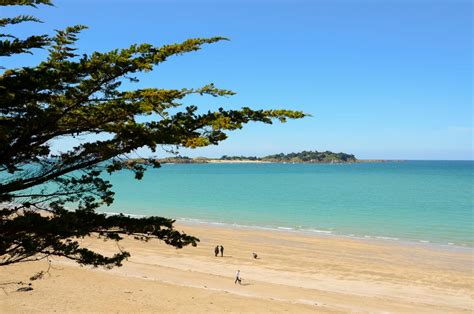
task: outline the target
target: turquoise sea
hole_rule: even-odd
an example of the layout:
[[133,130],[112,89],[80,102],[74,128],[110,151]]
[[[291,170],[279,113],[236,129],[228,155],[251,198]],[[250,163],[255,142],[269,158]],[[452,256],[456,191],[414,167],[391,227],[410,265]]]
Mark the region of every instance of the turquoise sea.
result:
[[473,195],[474,161],[405,161],[399,162],[342,164],[171,164],[149,170],[141,181],[134,180],[132,173],[124,172],[110,176],[117,198],[112,206],[103,208],[103,212],[120,212],[135,215],[157,215],[171,218],[205,222],[285,229],[347,236],[425,242],[447,245],[474,247],[473,224]]

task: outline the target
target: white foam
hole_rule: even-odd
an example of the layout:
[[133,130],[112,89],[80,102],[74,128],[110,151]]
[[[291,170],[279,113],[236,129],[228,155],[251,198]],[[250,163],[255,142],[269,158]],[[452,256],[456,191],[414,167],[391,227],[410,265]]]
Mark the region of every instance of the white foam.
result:
[[334,232],[327,230],[311,229],[300,229],[303,231],[318,233],[328,234],[332,234]]
[[284,230],[295,230],[293,228],[287,227],[277,227],[277,229]]
[[395,237],[379,236],[374,237],[378,239],[391,240],[398,240],[400,239]]

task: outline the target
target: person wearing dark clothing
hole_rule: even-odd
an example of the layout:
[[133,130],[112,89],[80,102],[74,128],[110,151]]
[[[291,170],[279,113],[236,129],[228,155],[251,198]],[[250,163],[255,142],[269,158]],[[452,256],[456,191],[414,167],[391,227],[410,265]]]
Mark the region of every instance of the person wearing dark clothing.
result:
[[223,258],[224,248],[221,244],[220,246],[220,250],[221,258],[222,256]]
[[216,246],[215,249],[215,255],[217,258],[219,251],[219,246]]

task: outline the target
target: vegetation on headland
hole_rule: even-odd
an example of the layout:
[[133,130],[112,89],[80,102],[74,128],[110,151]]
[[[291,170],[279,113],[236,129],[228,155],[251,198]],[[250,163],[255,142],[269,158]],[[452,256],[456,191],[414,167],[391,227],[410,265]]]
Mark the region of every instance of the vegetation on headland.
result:
[[265,156],[264,157],[248,156],[230,156],[224,155],[220,158],[212,159],[214,158],[206,158],[202,157],[196,158],[192,158],[180,156],[157,159],[156,161],[160,163],[175,163],[179,164],[198,163],[221,162],[262,162],[285,163],[345,163],[366,162],[364,161],[359,161],[354,155],[345,153],[336,153],[328,151],[323,152],[313,151],[301,151],[303,152],[285,154],[283,153]]
[[313,151],[301,151],[303,152],[295,153],[283,154],[283,153],[272,155],[267,156],[262,158],[263,161],[278,162],[304,163],[341,163],[356,162],[357,160],[355,156],[351,154],[341,153],[335,153],[328,151],[323,152]]
[[[159,167],[159,163],[149,158],[146,163],[127,159],[138,149],[147,148],[153,151],[161,145],[192,148],[215,145],[227,139],[228,131],[240,129],[250,122],[270,123],[306,117],[305,113],[283,109],[256,110],[246,107],[236,110],[219,109],[201,113],[196,106],[183,106],[183,99],[188,95],[232,96],[235,92],[216,88],[213,83],[197,88],[182,88],[176,89],[146,88],[127,90],[123,82],[138,82],[142,73],[151,71],[171,57],[199,50],[204,45],[227,40],[222,37],[188,39],[184,42],[159,47],[148,44],[134,44],[127,48],[79,55],[75,46],[79,33],[87,27],[79,25],[56,31],[55,35],[33,35],[23,38],[15,36],[6,28],[27,22],[40,22],[37,18],[28,15],[0,18],[0,26],[5,29],[0,36],[0,56],[9,58],[24,53],[33,53],[35,48],[48,52],[47,58],[36,65],[29,63],[24,66],[18,63],[12,69],[3,69],[0,80],[0,265],[44,259],[50,256],[63,256],[85,265],[119,266],[131,254],[120,249],[111,257],[82,246],[77,239],[90,236],[119,241],[125,235],[131,235],[140,240],[159,239],[176,248],[197,244],[198,239],[174,229],[174,220],[160,217],[133,218],[121,215],[107,216],[94,212],[100,206],[112,204],[114,197],[111,184],[100,174],[126,170],[133,171],[137,180],[142,178],[148,166]],[[62,138],[77,138],[76,146],[56,153],[51,151],[51,144]],[[11,5],[52,5],[51,0],[7,0],[1,2],[0,6]],[[87,141],[81,141],[85,136],[90,136]],[[144,123],[142,116],[148,117]]]
[[253,156],[230,156],[224,155],[218,160],[229,161],[260,161],[261,159],[261,158]]

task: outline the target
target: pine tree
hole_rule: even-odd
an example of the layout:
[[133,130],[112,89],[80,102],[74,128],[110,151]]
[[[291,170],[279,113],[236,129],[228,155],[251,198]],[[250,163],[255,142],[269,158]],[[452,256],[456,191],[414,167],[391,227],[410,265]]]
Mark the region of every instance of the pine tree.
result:
[[[253,110],[247,107],[237,110],[217,110],[199,114],[195,105],[183,108],[182,99],[191,94],[216,96],[233,96],[233,91],[216,88],[213,84],[197,88],[169,89],[151,88],[123,90],[122,83],[126,80],[136,82],[135,74],[151,71],[170,57],[198,50],[204,45],[227,40],[222,37],[188,39],[181,43],[158,47],[148,44],[137,44],[124,49],[78,55],[75,46],[79,33],[87,27],[79,25],[56,31],[55,36],[35,35],[22,39],[8,32],[0,35],[0,56],[10,58],[21,53],[32,53],[37,49],[48,49],[48,58],[35,66],[26,66],[3,70],[0,76],[0,201],[3,205],[0,209],[0,265],[37,260],[53,255],[66,257],[85,265],[120,266],[130,253],[123,251],[109,257],[80,246],[76,238],[92,236],[119,241],[125,235],[132,235],[138,240],[160,239],[177,248],[198,243],[199,239],[173,229],[174,220],[160,217],[133,218],[121,215],[107,216],[96,212],[97,207],[112,204],[114,195],[111,184],[100,175],[126,169],[134,172],[136,179],[141,179],[147,168],[161,166],[154,159],[127,161],[129,154],[144,146],[153,150],[162,145],[193,148],[217,144],[227,138],[226,131],[235,130],[252,121],[271,123],[275,119],[285,122],[287,118],[301,118],[305,116],[302,112],[283,110]],[[108,134],[107,139],[96,139],[60,153],[51,152],[50,143],[58,138]],[[20,23],[39,21],[35,17],[23,15],[10,18],[0,18],[0,26],[4,28]],[[0,5],[52,5],[49,0],[4,0]],[[141,122],[141,116],[148,116],[147,122]]]

